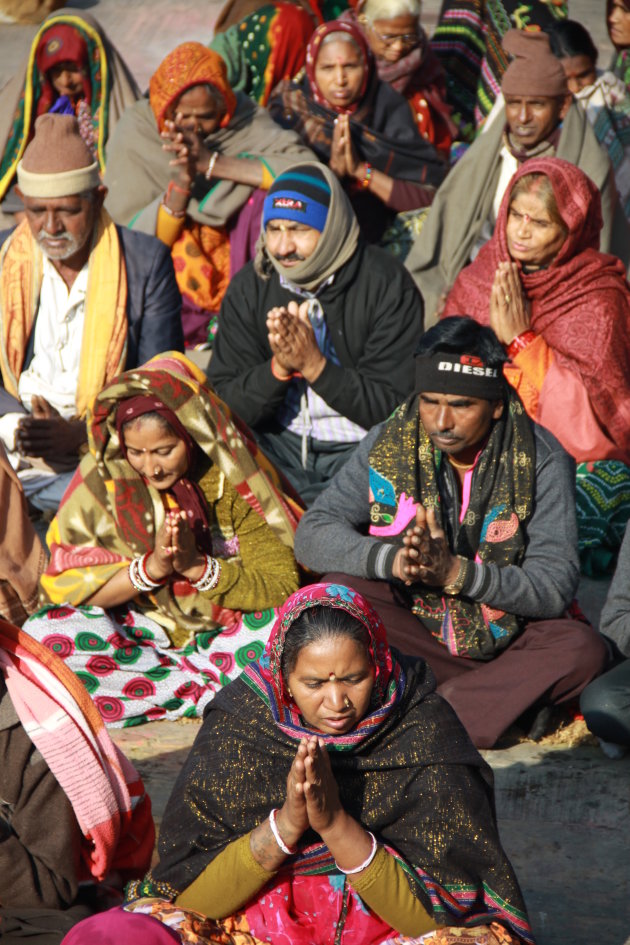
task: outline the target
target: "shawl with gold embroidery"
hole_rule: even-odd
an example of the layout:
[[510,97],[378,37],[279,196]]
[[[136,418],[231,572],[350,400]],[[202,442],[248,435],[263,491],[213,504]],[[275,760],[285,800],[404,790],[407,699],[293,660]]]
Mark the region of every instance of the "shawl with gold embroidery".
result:
[[[531,516],[535,462],[535,446],[531,424],[517,395],[511,391],[503,416],[496,421],[475,470],[468,507],[454,538],[452,552],[474,561],[501,566],[521,564],[525,550],[524,527]],[[439,520],[443,515],[438,479],[443,454],[434,447],[418,416],[418,400],[416,395],[399,407],[390,419],[370,452],[371,510],[371,527],[386,527],[389,535],[383,540],[399,544],[409,524],[409,515],[399,534],[391,534],[399,505],[422,503],[425,508],[435,508]],[[449,596],[418,581],[408,590],[410,608],[432,634],[455,655],[482,660],[492,659],[522,628],[524,619],[461,596]]]

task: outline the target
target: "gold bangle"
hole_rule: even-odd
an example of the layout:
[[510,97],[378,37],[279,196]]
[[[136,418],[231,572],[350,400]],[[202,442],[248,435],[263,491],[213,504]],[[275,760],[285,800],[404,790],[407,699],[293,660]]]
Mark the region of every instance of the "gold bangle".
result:
[[460,593],[464,583],[466,572],[467,559],[462,556],[457,556],[459,561],[459,566],[457,574],[454,580],[449,584],[443,586],[443,592],[448,595],[454,596]]

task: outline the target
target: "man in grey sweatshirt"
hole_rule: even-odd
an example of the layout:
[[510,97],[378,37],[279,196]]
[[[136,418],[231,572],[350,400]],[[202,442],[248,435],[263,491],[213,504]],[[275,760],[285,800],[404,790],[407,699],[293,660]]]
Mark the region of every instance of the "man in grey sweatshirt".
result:
[[416,352],[416,393],[385,422],[373,428],[301,521],[296,537],[296,558],[307,567],[358,590],[373,603],[387,627],[390,642],[405,653],[426,659],[437,678],[438,692],[452,704],[477,747],[490,747],[527,708],[570,701],[604,668],[607,656],[603,642],[588,624],[566,617],[579,577],[574,489],[575,474],[573,461],[551,434],[530,421],[516,393],[508,389],[502,373],[506,355],[492,331],[466,318],[444,319],[423,336]]

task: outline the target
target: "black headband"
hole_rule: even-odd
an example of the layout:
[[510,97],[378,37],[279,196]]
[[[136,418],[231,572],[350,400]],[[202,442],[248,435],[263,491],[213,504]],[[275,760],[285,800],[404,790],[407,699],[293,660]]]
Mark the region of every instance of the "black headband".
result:
[[489,367],[476,355],[436,352],[430,355],[420,355],[416,357],[415,386],[416,393],[431,392],[456,395],[461,395],[490,400],[501,400],[505,392],[505,385],[502,367]]

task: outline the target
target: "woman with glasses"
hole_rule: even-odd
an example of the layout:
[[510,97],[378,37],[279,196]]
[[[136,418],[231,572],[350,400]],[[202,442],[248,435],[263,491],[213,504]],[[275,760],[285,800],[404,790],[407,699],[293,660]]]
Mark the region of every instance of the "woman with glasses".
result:
[[364,236],[369,242],[379,242],[387,228],[401,211],[416,211],[429,205],[446,172],[446,165],[432,145],[421,136],[405,98],[377,77],[371,50],[358,24],[337,20],[322,25],[316,29],[308,45],[304,77],[299,81],[285,81],[279,85],[268,106],[273,118],[283,127],[297,131],[301,138],[342,181],[355,211]]
[[340,18],[345,21],[357,23],[363,32],[373,54],[379,79],[388,84],[407,99],[421,135],[434,145],[439,154],[448,161],[451,145],[457,134],[457,127],[450,117],[451,109],[446,102],[446,74],[429,44],[429,40],[420,22],[421,0],[362,0],[355,9],[345,11]]

